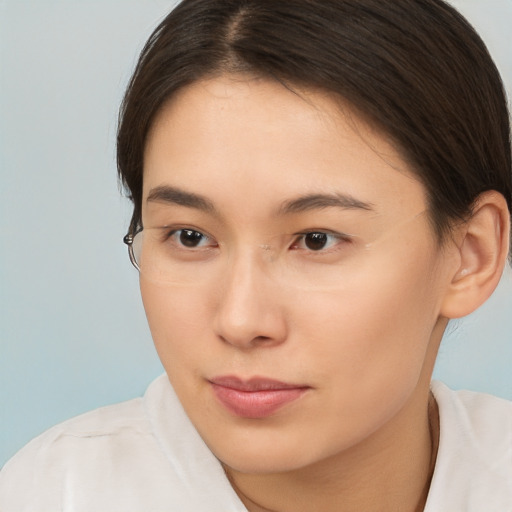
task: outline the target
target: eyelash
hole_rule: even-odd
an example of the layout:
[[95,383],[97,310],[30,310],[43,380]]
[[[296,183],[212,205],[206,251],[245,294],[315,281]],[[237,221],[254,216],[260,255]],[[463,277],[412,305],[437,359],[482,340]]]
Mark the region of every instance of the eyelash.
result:
[[[194,228],[188,228],[185,227],[177,229],[172,229],[166,232],[164,236],[162,241],[165,242],[170,241],[174,237],[180,233],[188,232],[201,235],[205,240],[214,240],[212,237]],[[202,246],[198,247],[187,247],[183,244],[178,241],[179,240],[174,240],[174,243],[181,249],[187,251],[197,249],[202,250],[211,249],[212,247],[216,247],[219,245],[216,243],[210,247],[206,247]]]
[[[333,252],[339,249],[339,245],[352,242],[351,237],[345,234],[331,232],[324,230],[312,230],[296,234],[296,238],[290,247],[291,248],[297,250],[304,250],[308,252],[322,254]],[[323,247],[317,250],[310,248],[298,248],[297,245],[302,242],[306,243],[306,238],[312,235],[318,235],[332,238],[332,244],[326,248]]]
[[[345,234],[332,232],[327,230],[316,229],[298,233],[292,235],[295,237],[288,249],[305,251],[311,253],[323,254],[333,252],[339,249],[338,245],[352,242],[351,237]],[[187,232],[191,234],[202,236],[202,241],[215,240],[211,236],[202,232],[197,229],[189,227],[183,227],[178,229],[173,229],[166,231],[162,238],[164,243],[175,237],[174,243],[180,250],[188,251],[199,250],[203,251],[218,247],[217,243],[210,245],[194,246],[188,247],[178,240],[175,236]],[[299,247],[299,244],[306,243],[306,238],[313,235],[317,235],[330,238],[332,242],[328,248],[321,247],[317,249],[313,249],[310,247]]]

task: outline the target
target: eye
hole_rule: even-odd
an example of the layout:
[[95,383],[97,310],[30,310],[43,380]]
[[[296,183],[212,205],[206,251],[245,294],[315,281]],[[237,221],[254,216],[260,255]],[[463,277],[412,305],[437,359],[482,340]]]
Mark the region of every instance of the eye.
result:
[[344,242],[348,242],[347,237],[342,235],[323,232],[310,232],[306,233],[300,234],[291,247],[293,249],[300,249],[312,251],[320,251],[332,248],[338,244]]
[[304,236],[304,245],[309,249],[315,251],[322,250],[328,245],[329,239],[328,235],[324,233],[309,233]]
[[176,243],[176,244],[186,248],[197,248],[206,247],[210,246],[215,245],[212,239],[206,235],[198,231],[191,229],[181,229],[172,231],[169,235],[169,238]]

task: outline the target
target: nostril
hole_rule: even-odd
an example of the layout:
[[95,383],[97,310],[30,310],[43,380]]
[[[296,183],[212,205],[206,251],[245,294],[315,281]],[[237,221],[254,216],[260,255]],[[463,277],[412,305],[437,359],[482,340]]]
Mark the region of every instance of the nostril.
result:
[[253,343],[261,343],[259,344],[269,343],[273,342],[273,339],[271,337],[265,336],[258,336],[253,339]]
[[276,340],[269,336],[260,336],[241,338],[230,337],[225,335],[219,335],[220,340],[224,343],[235,346],[239,348],[246,349],[251,349],[257,347],[269,346],[276,344]]

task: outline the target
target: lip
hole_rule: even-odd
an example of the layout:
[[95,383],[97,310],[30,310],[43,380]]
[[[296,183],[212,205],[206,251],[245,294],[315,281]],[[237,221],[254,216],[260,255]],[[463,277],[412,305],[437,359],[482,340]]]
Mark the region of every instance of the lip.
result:
[[302,385],[287,383],[271,379],[259,377],[253,377],[245,380],[235,376],[222,376],[208,380],[216,397],[225,408],[236,416],[253,419],[264,418],[272,415],[280,409],[304,395],[310,387]]

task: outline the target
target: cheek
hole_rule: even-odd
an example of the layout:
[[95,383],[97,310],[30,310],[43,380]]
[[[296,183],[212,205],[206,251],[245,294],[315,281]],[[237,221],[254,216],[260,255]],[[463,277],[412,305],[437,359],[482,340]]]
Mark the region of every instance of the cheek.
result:
[[[435,294],[431,293],[429,277],[412,269],[401,267],[393,272],[388,266],[388,273],[368,272],[366,281],[358,279],[358,287],[350,287],[351,293],[338,294],[334,292],[312,294],[305,300],[296,300],[293,321],[296,327],[291,342],[296,344],[295,355],[318,391],[319,400],[314,411],[308,411],[310,419],[304,419],[304,424],[312,431],[322,432],[325,439],[337,439],[341,450],[347,444],[356,443],[384,424],[406,404],[415,391],[423,375],[428,375],[429,371],[424,365],[431,341],[431,334],[437,319]],[[317,445],[307,442],[303,449],[313,449]],[[320,426],[314,418],[321,418]]]
[[430,267],[429,260],[412,254],[407,260],[415,263],[410,265],[395,261],[385,261],[363,272],[353,274],[341,293],[334,291],[312,294],[296,301],[293,323],[297,326],[295,332],[305,343],[303,350],[308,353],[306,360],[316,360],[318,369],[323,372],[322,378],[329,376],[338,381],[344,380],[346,385],[356,382],[358,386],[378,387],[380,382],[397,380],[401,375],[405,380],[416,381],[420,373],[437,319],[439,302],[435,275],[430,271],[421,271]]
[[200,287],[162,287],[141,278],[140,283],[142,299],[155,347],[167,373],[171,373],[174,367],[182,367],[194,364],[195,354],[203,349],[201,342],[205,337],[212,322],[210,313],[212,309],[206,294]]

